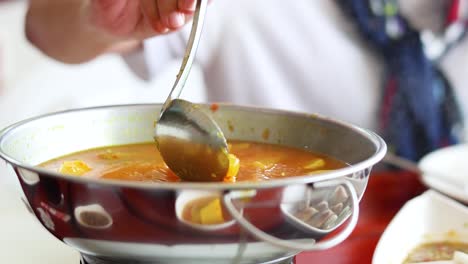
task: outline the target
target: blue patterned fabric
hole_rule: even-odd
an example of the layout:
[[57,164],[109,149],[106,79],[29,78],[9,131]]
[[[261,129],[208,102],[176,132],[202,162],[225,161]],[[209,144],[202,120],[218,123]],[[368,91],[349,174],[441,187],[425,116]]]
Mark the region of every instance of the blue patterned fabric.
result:
[[349,17],[354,20],[361,34],[383,59],[386,71],[383,87],[380,116],[382,134],[389,146],[389,150],[400,156],[413,160],[417,160],[432,150],[459,142],[457,132],[462,125],[461,116],[452,87],[448,81],[434,63],[426,57],[420,37],[420,33],[411,27],[407,21],[397,13],[392,15],[393,24],[398,27],[397,36],[388,33],[388,16],[375,14],[368,0],[337,0]]

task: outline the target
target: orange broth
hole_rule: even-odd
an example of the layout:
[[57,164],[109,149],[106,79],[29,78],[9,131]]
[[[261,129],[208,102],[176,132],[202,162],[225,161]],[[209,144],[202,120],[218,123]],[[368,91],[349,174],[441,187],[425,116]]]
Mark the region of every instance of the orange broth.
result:
[[[75,153],[45,162],[39,166],[62,173],[85,177],[134,181],[157,182],[176,182],[181,180],[167,168],[154,143],[143,143],[139,144],[123,145],[92,149]],[[242,141],[229,141],[229,151],[240,160],[240,168],[234,181],[261,181],[303,175],[346,167],[345,163],[331,157],[295,148],[271,144]]]

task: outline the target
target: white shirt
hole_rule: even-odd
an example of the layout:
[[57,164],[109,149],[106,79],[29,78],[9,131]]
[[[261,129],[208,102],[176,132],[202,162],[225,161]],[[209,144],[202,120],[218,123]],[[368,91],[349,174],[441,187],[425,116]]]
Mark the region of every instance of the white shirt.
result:
[[[334,1],[295,0],[291,2],[267,0],[216,0],[208,9],[204,30],[197,57],[197,62],[203,70],[207,89],[208,101],[224,101],[236,103],[317,113],[353,123],[373,130],[377,129],[378,108],[382,86],[383,64],[373,50],[364,42],[352,21],[344,15]],[[182,32],[153,38],[145,42],[145,54],[149,68],[149,73],[154,76],[164,67],[166,60],[176,57],[182,59],[190,26],[189,24]],[[468,88],[463,87],[468,84],[468,41],[465,39],[442,60],[442,67],[453,84],[468,117]],[[430,1],[412,0],[401,2],[416,10],[415,14],[420,15],[417,4],[427,5]],[[409,19],[416,24],[421,20]]]

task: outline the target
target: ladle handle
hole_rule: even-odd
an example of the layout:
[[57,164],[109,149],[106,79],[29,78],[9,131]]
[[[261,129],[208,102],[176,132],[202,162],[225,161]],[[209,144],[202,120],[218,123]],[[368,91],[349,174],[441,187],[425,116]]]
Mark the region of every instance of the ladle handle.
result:
[[161,115],[169,105],[172,100],[177,99],[180,95],[185,85],[186,81],[188,77],[196,54],[204,23],[208,0],[197,0],[196,7],[193,18],[192,26],[188,42],[186,48],[183,60],[173,86],[162,108]]
[[312,239],[291,240],[286,240],[275,237],[268,234],[258,228],[241,215],[243,214],[234,206],[232,199],[245,198],[245,192],[233,191],[226,193],[223,198],[225,206],[231,215],[237,222],[242,227],[253,236],[260,240],[276,246],[290,250],[309,251],[324,250],[337,245],[346,239],[352,232],[357,224],[359,213],[359,206],[356,191],[351,183],[345,180],[334,180],[314,183],[314,188],[326,188],[341,185],[345,188],[350,198],[350,203],[352,212],[351,217],[345,228],[341,230],[341,232],[326,240],[318,242]]

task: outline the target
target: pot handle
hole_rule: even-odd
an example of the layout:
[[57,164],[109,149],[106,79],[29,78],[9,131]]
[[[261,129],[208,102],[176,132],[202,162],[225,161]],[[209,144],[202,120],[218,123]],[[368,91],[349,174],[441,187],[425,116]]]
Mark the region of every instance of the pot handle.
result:
[[356,191],[351,183],[345,180],[334,180],[314,183],[314,188],[326,188],[340,185],[344,186],[351,200],[350,203],[352,211],[351,218],[344,229],[331,238],[316,243],[314,239],[296,239],[300,242],[293,242],[293,240],[285,240],[269,235],[255,226],[242,216],[242,213],[236,208],[232,202],[233,199],[244,198],[247,196],[254,196],[253,192],[237,191],[232,191],[227,193],[222,197],[226,208],[234,219],[236,220],[238,224],[259,240],[269,243],[275,246],[281,247],[289,250],[310,251],[324,250],[336,246],[347,238],[352,232],[357,224],[359,213],[359,204]]

